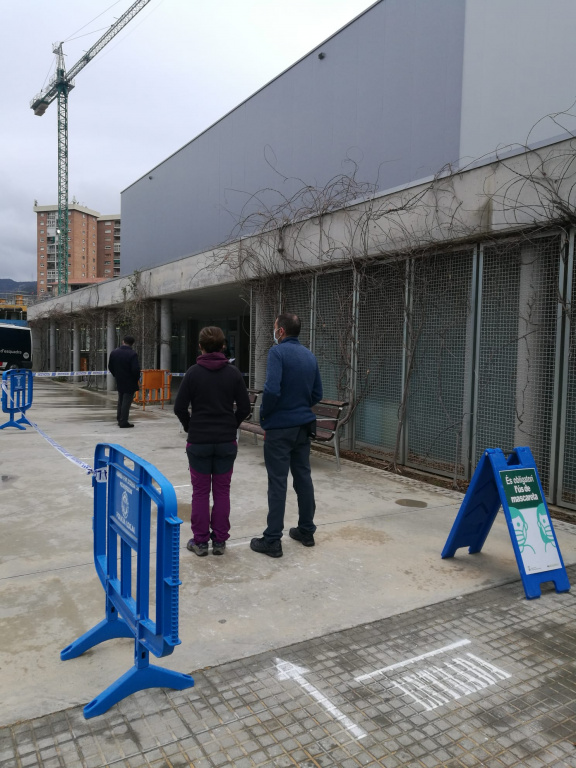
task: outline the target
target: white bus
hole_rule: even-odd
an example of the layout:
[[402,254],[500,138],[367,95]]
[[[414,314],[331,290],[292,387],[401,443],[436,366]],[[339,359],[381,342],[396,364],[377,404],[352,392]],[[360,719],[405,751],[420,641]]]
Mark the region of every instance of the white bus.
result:
[[0,371],[15,367],[32,369],[32,352],[31,331],[30,327],[0,322]]

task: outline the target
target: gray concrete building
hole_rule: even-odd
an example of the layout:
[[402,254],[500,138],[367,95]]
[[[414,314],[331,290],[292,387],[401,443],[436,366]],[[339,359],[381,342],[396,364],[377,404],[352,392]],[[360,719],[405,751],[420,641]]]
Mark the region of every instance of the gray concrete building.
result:
[[[222,325],[241,370],[253,387],[262,386],[274,315],[282,308],[297,311],[303,319],[302,339],[318,356],[327,396],[351,401],[344,444],[401,465],[463,479],[469,478],[484,447],[531,446],[550,502],[576,508],[576,454],[573,431],[576,390],[570,306],[573,286],[575,146],[572,139],[574,94],[565,63],[571,50],[568,21],[576,16],[572,3],[555,0],[561,23],[552,22],[549,3],[482,0],[382,0],[122,193],[122,277],[45,303],[31,310],[37,366],[48,370],[76,368],[80,353],[88,356],[90,369],[104,369],[107,354],[127,329],[137,337],[144,366],[182,372],[194,361],[198,328],[208,323]],[[526,45],[511,45],[520,35]]]

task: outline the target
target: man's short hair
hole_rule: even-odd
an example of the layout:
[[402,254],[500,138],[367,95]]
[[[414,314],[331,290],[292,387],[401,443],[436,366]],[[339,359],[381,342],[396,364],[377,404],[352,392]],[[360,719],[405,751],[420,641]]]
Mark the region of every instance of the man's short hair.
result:
[[283,328],[287,336],[299,337],[301,328],[301,324],[300,320],[296,314],[287,312],[277,316],[276,320],[278,328]]
[[128,345],[131,346],[135,343],[135,339],[134,337],[130,335],[126,335],[123,339],[123,343]]
[[213,326],[205,327],[200,331],[199,338],[199,344],[205,352],[209,353],[221,351],[225,342],[225,337],[221,328]]

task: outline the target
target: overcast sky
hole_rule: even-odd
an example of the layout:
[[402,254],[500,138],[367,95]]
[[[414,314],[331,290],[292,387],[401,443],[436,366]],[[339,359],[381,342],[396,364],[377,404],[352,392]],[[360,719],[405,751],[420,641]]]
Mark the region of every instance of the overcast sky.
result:
[[[78,76],[69,98],[69,197],[105,215],[120,212],[120,192],[371,5],[374,0],[152,0]],[[42,117],[35,117],[28,104],[45,85],[54,71],[53,42],[65,41],[66,65],[69,69],[118,17],[129,8],[133,0],[22,0],[2,3],[2,41],[0,63],[4,74],[0,112],[1,171],[0,198],[0,278],[36,280],[36,253],[34,199],[41,205],[57,204],[57,109],[54,101]]]

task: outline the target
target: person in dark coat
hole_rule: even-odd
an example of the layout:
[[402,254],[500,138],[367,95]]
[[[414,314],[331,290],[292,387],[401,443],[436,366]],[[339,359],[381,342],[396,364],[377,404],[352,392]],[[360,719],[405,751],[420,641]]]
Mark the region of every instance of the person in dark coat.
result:
[[[187,370],[176,397],[174,411],[187,433],[187,451],[192,487],[191,525],[193,538],[188,541],[187,548],[200,557],[208,554],[210,539],[214,556],[224,554],[230,528],[230,486],[237,449],[236,435],[238,427],[251,411],[248,393],[241,372],[230,363],[222,350],[225,340],[222,330],[217,327],[205,327],[199,334],[200,355],[196,363]],[[212,492],[213,505],[210,511],[210,492]]]
[[132,347],[135,341],[134,337],[128,335],[124,337],[122,345],[111,352],[108,364],[108,369],[115,378],[118,392],[117,419],[119,428],[131,428],[135,425],[128,422],[130,406],[133,400],[135,392],[139,390],[140,365],[137,353]]

